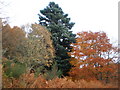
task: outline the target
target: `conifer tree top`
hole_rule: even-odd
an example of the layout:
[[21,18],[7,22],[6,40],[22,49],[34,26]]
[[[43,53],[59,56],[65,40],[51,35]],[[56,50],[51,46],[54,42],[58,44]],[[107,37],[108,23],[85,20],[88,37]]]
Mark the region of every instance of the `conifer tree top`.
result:
[[58,4],[55,4],[55,2],[50,2],[48,6],[42,10],[40,10],[40,13],[42,14],[38,14],[39,16],[39,20],[40,24],[45,26],[49,26],[49,24],[58,24],[63,25],[69,29],[71,29],[73,27],[74,23],[72,22],[70,22],[70,18],[68,18],[68,14],[64,14],[64,13],[61,8],[60,8]]

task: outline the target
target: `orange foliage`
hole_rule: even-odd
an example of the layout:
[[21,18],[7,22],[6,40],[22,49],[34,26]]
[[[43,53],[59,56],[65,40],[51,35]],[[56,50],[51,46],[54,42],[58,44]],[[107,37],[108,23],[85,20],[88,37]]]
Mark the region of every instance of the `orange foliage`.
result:
[[72,56],[71,60],[71,64],[75,66],[71,69],[70,74],[74,79],[82,79],[91,80],[95,79],[102,80],[108,78],[114,71],[115,73],[116,68],[113,67],[115,66],[113,62],[114,58],[116,58],[114,52],[116,52],[116,48],[113,47],[112,44],[109,43],[109,40],[106,34],[107,33],[101,32],[93,32],[89,31],[91,32],[81,32],[77,34],[77,36],[76,43],[73,43],[72,46],[72,52],[69,53],[70,56]]
[[35,78],[33,73],[31,74],[25,74],[20,77],[22,78],[16,79],[12,78],[14,79],[6,78],[4,76],[3,81],[3,87],[6,88],[117,88],[118,86],[111,84],[103,84],[100,82],[96,80],[90,81],[89,82],[85,80],[81,79],[81,80],[72,81],[72,80],[66,77],[62,78],[55,78],[52,80],[50,80],[48,81],[43,78],[41,77],[43,76],[40,76],[36,78]]
[[12,29],[8,24],[2,27],[2,47],[4,54],[3,52],[3,56],[8,57],[6,58],[11,57],[13,58],[15,56],[19,56],[19,52],[17,50],[18,46],[21,46],[21,42],[25,41],[26,40],[25,36],[25,32],[20,28],[16,26],[15,25]]

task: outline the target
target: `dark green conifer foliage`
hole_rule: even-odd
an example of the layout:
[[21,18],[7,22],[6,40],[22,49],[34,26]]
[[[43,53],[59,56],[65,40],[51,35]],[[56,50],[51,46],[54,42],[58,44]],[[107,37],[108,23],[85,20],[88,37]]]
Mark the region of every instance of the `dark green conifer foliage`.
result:
[[68,14],[64,14],[64,13],[60,7],[58,6],[60,5],[53,3],[55,2],[50,2],[48,6],[45,8],[43,9],[45,10],[40,10],[40,14],[38,14],[39,16],[39,24],[40,24],[47,27],[50,32],[51,32],[52,36],[53,44],[55,48],[56,53],[56,57],[55,60],[57,61],[58,69],[59,71],[60,69],[63,73],[63,75],[67,75],[67,72],[70,70],[71,66],[69,62],[70,58],[70,56],[68,56],[67,52],[70,52],[71,50],[70,44],[75,42],[75,37],[76,35],[72,33],[72,31],[71,30],[75,23],[71,22],[70,23],[70,18],[68,18]]

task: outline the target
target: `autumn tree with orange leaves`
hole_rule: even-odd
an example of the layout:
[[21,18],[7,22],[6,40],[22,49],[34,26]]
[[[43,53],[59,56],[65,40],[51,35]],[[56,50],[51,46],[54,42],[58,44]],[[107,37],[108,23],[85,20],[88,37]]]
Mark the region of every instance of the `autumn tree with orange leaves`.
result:
[[112,46],[114,45],[110,44],[110,41],[107,36],[105,32],[94,32],[88,31],[90,32],[81,32],[77,33],[77,36],[76,43],[71,44],[71,45],[73,49],[71,50],[73,51],[68,54],[72,56],[71,60],[71,64],[75,67],[72,68],[70,72],[70,76],[74,78],[75,79],[85,79],[89,80],[94,79],[101,80],[105,80],[107,83],[111,77],[114,77],[111,74],[116,71],[115,70],[116,64],[115,66],[114,61],[116,57],[116,50],[118,49]]

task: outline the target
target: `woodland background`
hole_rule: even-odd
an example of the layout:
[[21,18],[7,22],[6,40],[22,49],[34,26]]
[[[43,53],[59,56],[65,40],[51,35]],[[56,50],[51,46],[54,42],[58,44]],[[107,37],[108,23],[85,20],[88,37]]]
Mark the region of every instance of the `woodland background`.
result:
[[2,38],[2,42],[0,42],[2,45],[2,64],[0,64],[2,71],[1,75],[2,77],[2,87],[5,88],[118,88],[118,73],[119,75],[118,66],[119,65],[118,58],[118,53],[119,49],[117,47],[110,43],[110,39],[108,38],[106,33],[102,31],[101,32],[83,31],[76,33],[78,34],[74,34],[71,30],[75,23],[71,21],[67,14],[65,14],[60,6],[54,2],[50,2],[42,11],[41,9],[38,15],[39,19],[39,24],[35,23],[35,24],[21,26],[21,27],[16,26],[12,27],[4,20],[6,18],[1,18],[0,25],[0,31]]

